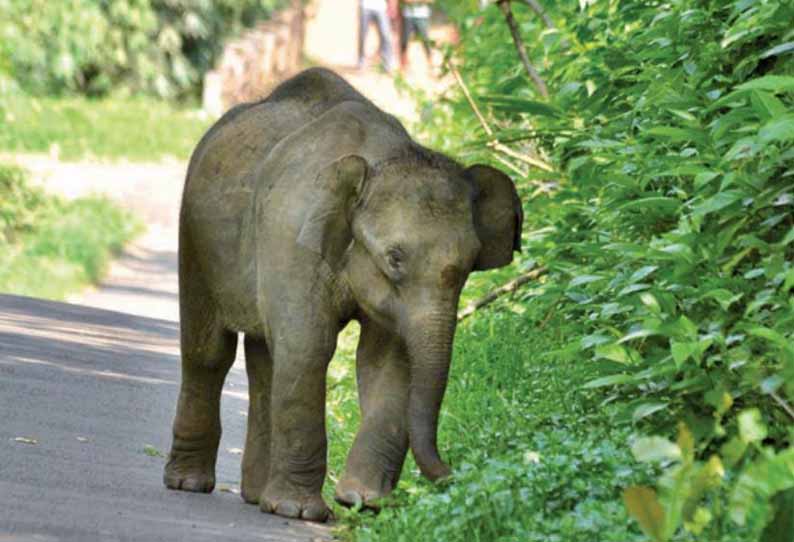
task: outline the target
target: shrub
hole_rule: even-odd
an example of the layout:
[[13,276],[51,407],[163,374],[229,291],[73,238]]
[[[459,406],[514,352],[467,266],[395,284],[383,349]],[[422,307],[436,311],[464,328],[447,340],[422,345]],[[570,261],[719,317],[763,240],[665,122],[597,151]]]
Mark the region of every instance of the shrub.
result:
[[45,193],[40,188],[32,187],[21,170],[0,165],[0,281],[0,292],[60,299],[89,282],[98,281],[112,255],[140,231],[140,224],[109,200],[102,197],[90,197],[67,201]]
[[5,72],[15,78],[27,92],[38,94],[78,93],[88,95],[104,95],[114,90],[130,92],[146,92],[169,98],[195,94],[200,85],[200,77],[213,63],[227,36],[266,17],[282,2],[278,0],[70,0],[0,0],[0,76]]
[[[639,486],[626,489],[625,500],[649,538],[726,540],[741,527],[749,539],[758,539],[794,486],[791,404],[794,400],[794,266],[794,183],[791,166],[794,155],[794,60],[790,22],[794,16],[794,4],[772,1],[673,0],[651,3],[634,0],[545,4],[558,29],[549,29],[520,2],[512,3],[532,61],[550,86],[551,99],[540,99],[518,60],[501,12],[494,6],[481,12],[469,3],[447,3],[462,28],[462,47],[450,52],[499,138],[527,156],[536,152],[554,165],[553,173],[531,171],[520,179],[530,231],[524,240],[528,256],[552,270],[546,284],[519,299],[525,305],[542,300],[576,325],[570,339],[597,374],[583,388],[602,392],[604,401],[621,408],[618,421],[651,435],[625,443],[637,458],[663,467],[656,489]],[[425,135],[433,144],[472,160],[484,158],[520,171],[524,163],[494,153],[462,95],[439,105],[428,104]]]

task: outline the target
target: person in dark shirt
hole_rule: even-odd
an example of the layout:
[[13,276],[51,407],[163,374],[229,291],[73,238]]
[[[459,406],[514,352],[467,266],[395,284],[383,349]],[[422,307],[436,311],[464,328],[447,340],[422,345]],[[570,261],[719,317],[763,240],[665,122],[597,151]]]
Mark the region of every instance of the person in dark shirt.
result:
[[402,0],[401,4],[402,26],[400,43],[401,55],[401,68],[406,69],[409,63],[407,52],[408,45],[411,38],[414,34],[418,36],[422,42],[429,67],[432,65],[429,34],[430,20],[432,13],[433,0]]

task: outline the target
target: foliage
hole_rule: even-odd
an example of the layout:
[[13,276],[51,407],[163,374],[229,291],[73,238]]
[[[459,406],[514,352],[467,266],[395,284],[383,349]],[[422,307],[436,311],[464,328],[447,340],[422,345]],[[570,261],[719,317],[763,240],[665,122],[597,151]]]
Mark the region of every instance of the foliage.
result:
[[213,64],[225,37],[268,16],[281,0],[77,0],[0,0],[0,75],[6,73],[16,79],[26,91],[35,94],[79,93],[86,95],[102,95],[116,89],[152,93],[161,97],[176,97],[197,92],[202,74]]
[[117,251],[140,230],[139,224],[127,213],[105,198],[91,197],[67,201],[48,194],[30,184],[22,170],[0,165],[0,272],[0,292],[12,292],[16,294],[61,299],[85,284],[99,279],[112,254]]
[[[600,392],[604,403],[618,410],[616,421],[655,437],[625,443],[639,461],[650,461],[664,469],[654,488],[627,485],[624,497],[629,511],[653,540],[726,540],[744,528],[745,540],[757,540],[776,513],[775,503],[789,502],[794,480],[792,413],[786,411],[794,401],[794,266],[794,168],[794,45],[794,4],[769,0],[672,0],[652,3],[635,0],[544,3],[558,28],[550,30],[519,1],[512,4],[531,57],[550,87],[552,99],[542,102],[520,64],[500,10],[493,6],[478,11],[474,2],[445,2],[462,29],[461,47],[449,53],[501,141],[526,154],[539,153],[557,166],[552,175],[533,171],[520,179],[529,231],[524,237],[525,257],[552,270],[547,283],[511,302],[526,307],[540,301],[551,304],[571,324],[569,340],[579,347],[581,362],[597,373],[583,387],[582,393]],[[462,94],[426,106],[421,128],[427,141],[468,161],[487,160],[521,170],[521,162],[494,153]],[[789,513],[779,507],[776,523]]]
[[71,160],[90,157],[107,159],[152,160],[165,157],[186,159],[211,121],[197,111],[182,109],[149,98],[93,100],[82,98],[31,98],[16,94],[3,99],[0,94],[0,150],[35,153],[50,152],[57,148],[62,159]]
[[[576,327],[558,317],[548,318],[549,305],[541,301],[529,305],[523,313],[490,313],[461,325],[456,339],[453,366],[438,438],[445,456],[456,469],[452,481],[436,487],[422,478],[410,455],[403,470],[403,476],[387,507],[379,515],[336,508],[335,513],[342,521],[338,534],[344,539],[384,542],[388,541],[557,540],[566,542],[598,540],[628,542],[640,538],[639,528],[631,526],[620,502],[621,489],[627,484],[651,481],[653,466],[631,463],[629,450],[622,446],[631,429],[612,425],[613,408],[599,409],[600,394],[596,391],[580,392],[571,382],[582,383],[593,377],[594,369],[578,362],[576,345],[571,346],[567,338]],[[342,470],[359,418],[352,361],[356,332],[346,331],[336,360],[332,363],[329,378],[329,482],[326,486],[329,498]]]

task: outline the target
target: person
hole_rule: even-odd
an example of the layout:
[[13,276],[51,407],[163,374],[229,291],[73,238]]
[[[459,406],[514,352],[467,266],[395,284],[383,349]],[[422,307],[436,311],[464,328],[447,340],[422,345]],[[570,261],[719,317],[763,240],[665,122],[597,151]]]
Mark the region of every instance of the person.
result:
[[402,27],[400,44],[401,52],[401,65],[402,69],[407,68],[408,64],[407,48],[412,35],[415,34],[421,39],[429,67],[432,67],[432,63],[429,34],[430,18],[432,14],[431,6],[434,0],[402,0]]
[[359,70],[365,66],[365,45],[369,26],[371,22],[375,23],[378,30],[380,45],[380,54],[384,67],[387,72],[391,72],[394,64],[391,33],[387,12],[387,0],[360,0],[360,16],[358,62]]

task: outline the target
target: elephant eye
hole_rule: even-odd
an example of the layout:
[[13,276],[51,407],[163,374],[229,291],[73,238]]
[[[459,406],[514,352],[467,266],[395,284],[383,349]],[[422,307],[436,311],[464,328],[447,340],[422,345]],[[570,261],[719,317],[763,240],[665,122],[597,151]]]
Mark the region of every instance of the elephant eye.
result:
[[389,249],[386,253],[386,261],[389,265],[389,266],[393,271],[402,272],[405,259],[405,255],[400,247],[394,247]]
[[403,256],[402,251],[398,248],[391,248],[387,253],[387,262],[391,268],[398,271],[402,269],[403,260]]

